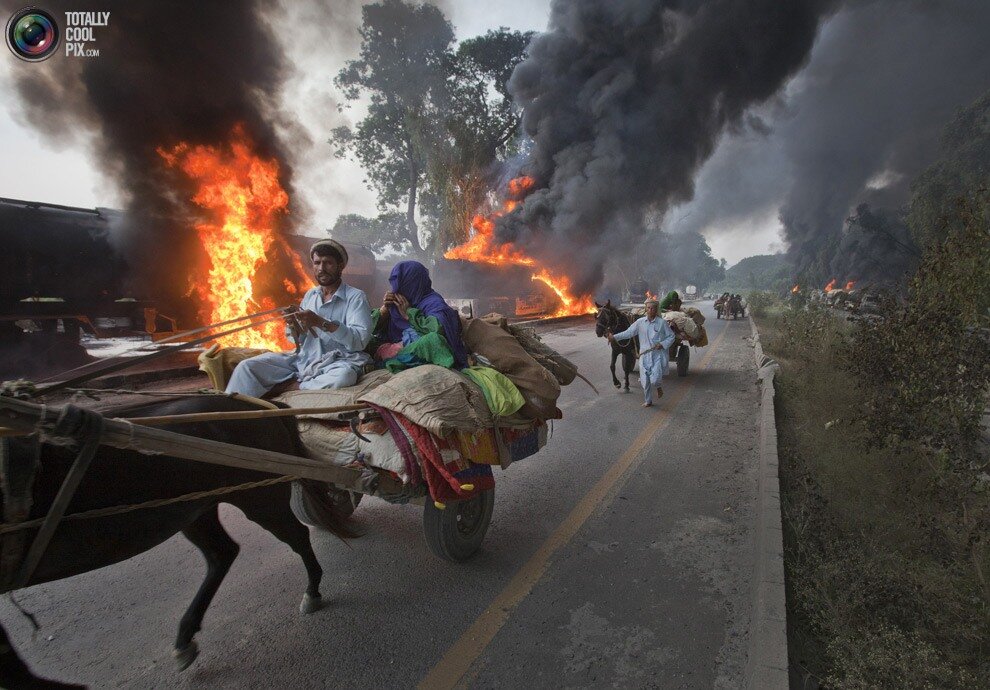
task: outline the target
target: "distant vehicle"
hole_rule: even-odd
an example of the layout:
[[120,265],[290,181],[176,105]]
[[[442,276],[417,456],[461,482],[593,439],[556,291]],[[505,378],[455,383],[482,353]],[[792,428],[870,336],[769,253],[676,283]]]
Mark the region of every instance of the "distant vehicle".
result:
[[684,299],[696,299],[698,296],[698,288],[693,285],[687,285],[684,290]]

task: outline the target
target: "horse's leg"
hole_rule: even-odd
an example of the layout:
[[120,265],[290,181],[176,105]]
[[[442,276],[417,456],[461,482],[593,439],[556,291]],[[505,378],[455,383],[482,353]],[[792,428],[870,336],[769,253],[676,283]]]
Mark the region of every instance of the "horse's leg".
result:
[[203,617],[220,585],[239,552],[239,546],[229,535],[219,521],[217,506],[213,507],[182,531],[185,537],[201,551],[207,563],[207,574],[193,600],[181,620],[173,654],[182,670],[186,669],[194,661],[198,654],[198,648],[194,640],[195,634],[200,630]]
[[261,526],[287,545],[301,557],[307,572],[308,585],[299,608],[301,613],[310,614],[322,608],[322,599],[319,588],[322,579],[323,571],[313,550],[308,528],[298,521],[290,510],[288,499],[281,501],[273,501],[262,493],[263,499],[248,503],[240,502],[236,505],[244,512],[246,517]]
[[635,366],[635,358],[632,352],[627,351],[623,353],[623,367],[625,375],[625,392],[629,393],[630,389],[629,378]]
[[26,664],[19,656],[11,644],[4,628],[0,625],[0,687],[15,690],[31,688],[33,689],[52,690],[85,688],[85,686],[72,684],[67,684],[40,678],[34,675]]
[[619,356],[620,350],[613,346],[611,350],[611,357],[610,370],[612,377],[614,387],[618,389],[622,386],[619,380],[616,376],[615,370],[616,362]]

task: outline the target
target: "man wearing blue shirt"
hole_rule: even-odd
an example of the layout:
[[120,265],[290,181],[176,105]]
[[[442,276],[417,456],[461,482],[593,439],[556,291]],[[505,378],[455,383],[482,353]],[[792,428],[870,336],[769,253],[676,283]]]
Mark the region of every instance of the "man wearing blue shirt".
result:
[[645,397],[643,407],[653,407],[652,387],[656,385],[658,397],[662,397],[663,393],[661,382],[668,369],[668,351],[675,339],[673,331],[663,318],[659,316],[659,305],[657,300],[646,300],[646,316],[639,318],[626,330],[616,334],[607,333],[608,341],[623,340],[638,336],[641,354],[640,363],[640,378]]
[[226,389],[227,393],[240,393],[259,398],[277,385],[294,380],[302,390],[348,387],[355,384],[363,368],[372,358],[363,351],[371,337],[371,310],[365,292],[342,282],[342,272],[348,260],[347,252],[339,242],[328,239],[313,243],[310,253],[317,285],[302,297],[299,310],[294,315],[300,327],[300,334],[295,336],[299,345],[297,352],[278,353],[270,352],[242,361],[234,370]]

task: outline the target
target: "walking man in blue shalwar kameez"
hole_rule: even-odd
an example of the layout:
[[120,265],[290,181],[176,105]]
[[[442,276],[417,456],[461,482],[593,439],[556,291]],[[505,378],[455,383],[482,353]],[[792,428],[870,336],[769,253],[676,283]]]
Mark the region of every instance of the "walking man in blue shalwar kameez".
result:
[[664,319],[659,316],[659,303],[652,299],[646,301],[646,316],[639,318],[626,330],[616,334],[607,333],[608,341],[623,340],[638,336],[641,355],[640,362],[640,379],[645,399],[642,407],[653,407],[652,389],[655,385],[658,398],[663,396],[662,379],[668,368],[668,351],[675,339],[675,335]]
[[365,292],[342,282],[342,272],[348,260],[347,252],[342,245],[330,238],[313,243],[310,253],[317,285],[305,293],[294,316],[299,328],[295,337],[298,344],[297,352],[278,353],[270,352],[240,362],[232,374],[225,392],[260,397],[277,385],[291,382],[289,389],[297,387],[305,390],[348,387],[355,384],[363,368],[372,358],[363,351],[371,338],[371,310]]

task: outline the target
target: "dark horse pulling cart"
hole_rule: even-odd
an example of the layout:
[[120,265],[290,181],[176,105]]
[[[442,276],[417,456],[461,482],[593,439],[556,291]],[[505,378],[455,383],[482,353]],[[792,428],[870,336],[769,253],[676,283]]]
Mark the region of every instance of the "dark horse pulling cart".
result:
[[[70,405],[56,409],[0,394],[2,503],[3,523],[0,527],[0,575],[3,592],[68,577],[128,559],[161,543],[180,531],[204,554],[207,574],[181,621],[173,652],[181,668],[186,668],[199,654],[194,638],[211,601],[240,549],[218,520],[218,503],[229,502],[288,546],[304,561],[308,583],[299,610],[309,614],[321,608],[320,582],[323,573],[311,545],[309,532],[292,512],[344,539],[358,536],[344,522],[354,495],[367,493],[397,502],[423,502],[425,541],[438,556],[462,562],[478,550],[489,526],[494,499],[494,490],[481,491],[469,499],[444,505],[427,500],[426,488],[406,486],[386,472],[331,465],[306,457],[294,416],[298,410],[259,410],[256,405],[221,395],[205,395],[118,409],[104,415]],[[73,687],[36,678],[17,654],[0,627],[0,687]],[[545,432],[528,444],[516,459],[538,450],[546,440]]]
[[[618,333],[625,330],[638,318],[644,314],[617,308],[608,301],[603,305],[597,305],[598,311],[596,318],[596,335],[603,338],[606,332]],[[610,343],[611,347],[610,369],[614,386],[621,389],[621,384],[615,374],[615,366],[618,356],[622,356],[622,367],[625,378],[625,392],[629,391],[629,376],[634,371],[637,360],[640,355],[638,339],[634,337],[627,341]],[[677,373],[679,377],[687,376],[690,362],[690,346],[695,342],[672,321],[667,321],[675,335],[675,340],[668,350],[669,361],[676,364]]]

